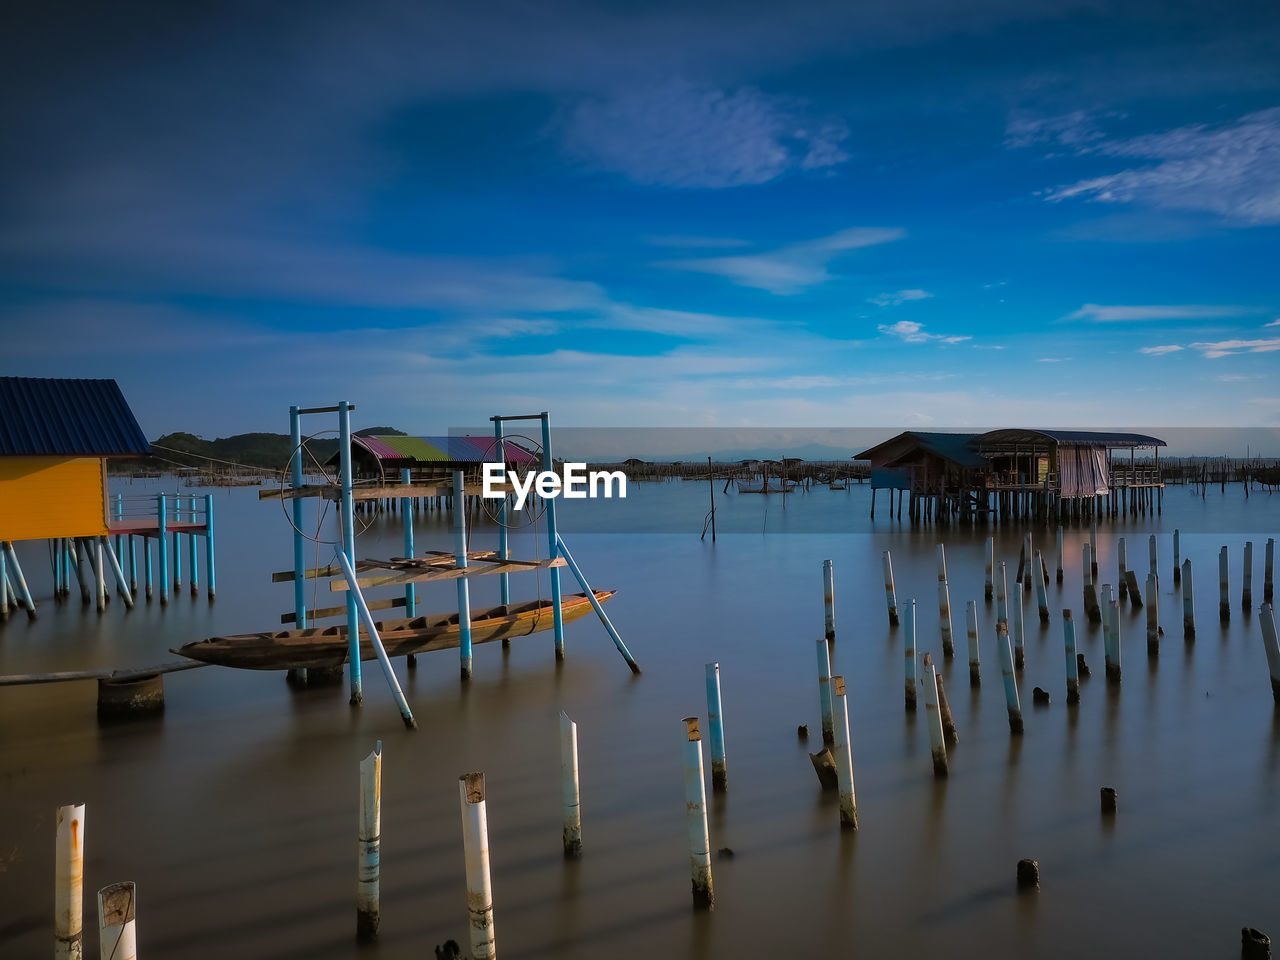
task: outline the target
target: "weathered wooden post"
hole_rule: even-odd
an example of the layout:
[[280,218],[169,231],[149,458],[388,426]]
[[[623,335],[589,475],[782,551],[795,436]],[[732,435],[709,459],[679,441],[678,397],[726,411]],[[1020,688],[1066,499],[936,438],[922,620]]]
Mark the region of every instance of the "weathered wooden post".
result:
[[909,599],[906,603],[906,623],[904,633],[905,695],[905,709],[912,712],[916,711],[916,599]]
[[56,815],[55,856],[55,934],[54,952],[55,960],[79,960],[83,956],[82,933],[83,909],[83,873],[85,805],[81,803],[58,807]]
[[[496,952],[493,898],[491,885],[484,774],[480,771],[459,776],[459,791],[463,825],[463,843],[465,860],[470,942],[473,960],[495,960]],[[463,506],[459,502],[454,510],[461,510]]]
[[562,829],[564,859],[576,859],[582,856],[582,846],[577,738],[576,724],[562,711],[560,715],[560,734],[562,782],[563,828]]
[[1110,682],[1120,683],[1122,675],[1122,643],[1119,616],[1119,603],[1111,598],[1105,615],[1109,617],[1111,626],[1112,658],[1106,667],[1106,676]]
[[991,601],[993,597],[994,586],[993,582],[994,568],[994,537],[987,537],[985,544],[985,566],[984,597],[987,602]]
[[136,888],[134,882],[118,882],[98,890],[99,939],[101,960],[137,960],[136,938]]
[[1008,628],[1006,622],[998,621],[996,627],[996,643],[1000,660],[1009,722],[1011,733],[1015,735],[1023,733],[1023,723],[1016,681]]
[[1023,553],[1025,557],[1025,564],[1024,575],[1021,581],[1024,594],[1030,595],[1032,588],[1032,565],[1034,557],[1032,534],[1028,531],[1025,536]]
[[1228,548],[1224,545],[1220,548],[1219,561],[1219,570],[1220,588],[1219,607],[1220,621],[1225,623],[1230,621],[1229,583]]
[[897,626],[899,622],[893,573],[892,560],[890,551],[884,551],[882,555],[882,563],[889,622],[891,626]]
[[1068,704],[1075,704],[1079,702],[1079,692],[1078,663],[1076,654],[1075,629],[1070,609],[1063,609],[1063,621],[1066,667],[1066,685],[1067,691],[1066,698]]
[[721,792],[727,789],[727,772],[722,715],[722,703],[718,662],[706,663],[706,691],[711,742],[710,747],[711,751],[712,781],[714,791]]
[[1157,656],[1159,651],[1158,599],[1158,587],[1155,573],[1149,573],[1146,582],[1146,595],[1147,601],[1146,624],[1147,647],[1149,656]]
[[948,765],[946,747],[944,742],[939,702],[936,667],[926,661],[924,679],[926,717],[928,723],[934,775],[938,778],[945,778],[948,774]]
[[825,638],[820,638],[817,643],[817,657],[822,734],[824,744],[830,746],[834,741],[833,705],[830,687],[830,666],[829,653]]
[[834,592],[834,585],[833,562],[830,558],[823,562],[824,588],[824,606],[826,639],[830,642],[835,642]]
[[1125,537],[1120,537],[1117,542],[1117,564],[1118,578],[1117,583],[1118,599],[1122,601],[1127,599],[1128,591],[1127,564],[1127,549]]
[[1180,534],[1179,529],[1175,529],[1173,533],[1173,577],[1175,586],[1180,583],[1181,575]]
[[976,601],[968,601],[966,607],[968,642],[968,652],[970,683],[972,687],[980,686],[980,666],[977,613]]
[[1047,600],[1047,585],[1042,571],[1044,562],[1041,553],[1036,551],[1037,571],[1035,580],[1039,618],[1041,623],[1049,623],[1049,610]]
[[359,765],[360,791],[359,795],[357,852],[358,858],[357,897],[357,939],[363,943],[377,940],[380,921],[380,817],[381,795],[381,741],[378,740],[374,749]]
[[1096,623],[1100,621],[1100,613],[1096,587],[1092,574],[1095,565],[1092,558],[1090,545],[1086,542],[1083,546],[1082,557],[1083,579],[1083,603],[1089,622]]
[[1149,573],[1156,578],[1156,582],[1158,587],[1158,558],[1157,541],[1156,536],[1153,534],[1149,536]]
[[1252,541],[1246,541],[1244,548],[1242,582],[1242,608],[1247,614],[1252,606],[1252,583],[1253,545]]
[[1063,525],[1058,525],[1056,533],[1056,583],[1061,584],[1064,578],[1063,560],[1064,552],[1064,536]]
[[858,828],[855,788],[851,752],[851,743],[844,678],[836,675],[832,680],[835,695],[836,715],[836,738],[834,750],[838,781],[841,829],[855,830]]
[[1263,598],[1264,602],[1271,603],[1273,599],[1274,575],[1274,563],[1275,543],[1274,538],[1268,538],[1265,549]]
[[954,653],[954,645],[948,581],[947,577],[944,545],[938,544],[937,550],[938,562],[938,597],[940,630],[943,653],[945,657],[952,657]]
[[[1015,669],[1022,669],[1025,661],[1024,644],[1024,621],[1023,598],[1021,593],[1014,591],[1012,598],[1012,608],[1011,615],[1013,650]],[[1040,573],[1037,569],[1035,573],[1036,582],[1040,582]]]
[[1189,641],[1195,638],[1192,562],[1188,557],[1182,564],[1183,596],[1183,609],[1184,639]]
[[1006,563],[1002,560],[999,564],[999,569],[995,578],[995,593],[997,613],[995,619],[1008,621],[1008,599]]
[[1280,645],[1277,640],[1277,634],[1272,605],[1264,602],[1260,610],[1261,631],[1270,674],[1273,698],[1277,706],[1280,706]]
[[1098,567],[1097,560],[1098,556],[1097,539],[1097,522],[1091,522],[1090,526],[1089,543],[1091,562],[1091,579],[1096,582],[1098,575]]
[[713,905],[714,897],[712,878],[709,837],[705,804],[705,793],[702,756],[698,717],[684,718],[687,736],[684,765],[687,820],[689,838],[693,904],[697,908],[708,908]]

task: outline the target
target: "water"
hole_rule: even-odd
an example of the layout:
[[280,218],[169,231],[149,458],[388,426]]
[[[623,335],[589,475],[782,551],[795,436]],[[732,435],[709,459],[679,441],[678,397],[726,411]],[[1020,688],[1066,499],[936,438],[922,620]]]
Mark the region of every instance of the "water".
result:
[[[422,956],[449,937],[466,942],[466,916],[457,775],[486,771],[497,939],[504,955],[720,958],[808,954],[1079,957],[1090,952],[1236,957],[1242,924],[1280,934],[1280,912],[1272,888],[1280,855],[1280,722],[1272,705],[1257,617],[1239,609],[1242,541],[1254,540],[1254,603],[1261,602],[1264,542],[1280,530],[1280,499],[1170,489],[1162,516],[1123,521],[1130,566],[1146,578],[1146,532],[1160,533],[1160,613],[1167,632],[1158,661],[1146,659],[1143,613],[1123,607],[1124,684],[1106,685],[1100,633],[1081,614],[1080,548],[1088,529],[1067,529],[1064,585],[1053,584],[1052,532],[1035,531],[1051,567],[1049,627],[1027,603],[1027,666],[1020,679],[1026,735],[1010,739],[994,646],[994,605],[982,602],[984,530],[945,530],[958,659],[941,661],[935,597],[935,531],[867,517],[868,490],[762,497],[722,497],[721,537],[699,541],[707,484],[634,484],[626,504],[561,504],[568,543],[594,585],[621,588],[606,608],[646,672],[634,679],[594,617],[566,628],[567,662],[555,666],[550,633],[476,648],[474,681],[460,686],[454,651],[423,655],[414,674],[397,665],[420,729],[405,731],[375,663],[364,664],[365,706],[350,710],[345,686],[293,693],[278,674],[206,668],[167,676],[164,718],[99,726],[92,681],[0,690],[0,956],[45,956],[52,936],[53,810],[65,802],[86,801],[86,950],[96,950],[95,890],[121,878],[138,882],[140,947],[148,958]],[[216,633],[269,629],[292,604],[291,584],[270,584],[269,572],[292,567],[289,531],[278,502],[259,502],[254,489],[215,490],[219,559],[217,603],[182,595],[126,614],[118,599],[102,617],[74,602],[55,610],[42,544],[21,552],[43,613],[34,625],[19,614],[0,630],[2,674],[163,662],[169,647]],[[682,717],[706,714],[703,664],[721,662],[730,793],[708,799],[712,846],[737,853],[713,862],[717,906],[707,915],[691,910],[681,767]],[[805,750],[820,743],[813,644],[823,634],[822,559],[835,559],[837,636],[832,671],[846,675],[861,831],[842,835],[835,796],[821,794]],[[918,647],[941,663],[959,732],[948,782],[933,780],[924,716],[903,711],[901,632],[888,627],[878,557],[892,548],[900,603],[919,597]],[[384,740],[382,935],[377,947],[356,948],[354,926],[357,761]],[[561,860],[557,713],[564,708],[579,724],[585,859]],[[1185,646],[1170,564],[1173,527],[1196,568],[1198,641]],[[1079,645],[1092,669],[1078,708],[1066,708],[1060,608],[1075,610]],[[966,599],[979,600],[984,684],[969,689],[962,619]],[[378,518],[359,538],[359,556],[400,555],[399,516]],[[1222,543],[1231,548],[1232,621],[1217,623],[1216,556]],[[1021,856],[1040,860],[1040,894],[1017,896],[1013,868]],[[1100,582],[1114,582],[1116,527],[1099,527]],[[456,589],[450,582],[421,589],[420,610],[452,610]],[[418,528],[418,549],[450,549],[450,536],[431,514]],[[1015,570],[1022,529],[997,530],[997,555]],[[512,577],[514,600],[549,592],[545,574]],[[1117,787],[1120,812],[1112,823],[1099,816],[1099,787]],[[496,577],[472,581],[473,605],[496,603]],[[1031,706],[1033,685],[1053,693],[1049,708]],[[536,552],[528,534],[515,539],[519,557]],[[494,543],[492,527],[481,527],[472,548]],[[814,731],[807,746],[795,737],[799,722]],[[129,496],[157,488],[124,482]]]

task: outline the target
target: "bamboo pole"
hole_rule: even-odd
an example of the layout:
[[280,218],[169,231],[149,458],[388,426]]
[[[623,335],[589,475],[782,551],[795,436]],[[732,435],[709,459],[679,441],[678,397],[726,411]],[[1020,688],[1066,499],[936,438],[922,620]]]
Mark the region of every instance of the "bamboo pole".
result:
[[[484,776],[480,771],[459,776],[459,791],[463,825],[463,841],[466,877],[470,941],[473,960],[496,960],[496,949],[493,899],[491,881]],[[455,508],[461,510],[461,503]]]
[[692,895],[695,908],[704,909],[712,907],[714,899],[702,756],[698,717],[684,718],[687,738],[684,755],[686,805],[690,855]]

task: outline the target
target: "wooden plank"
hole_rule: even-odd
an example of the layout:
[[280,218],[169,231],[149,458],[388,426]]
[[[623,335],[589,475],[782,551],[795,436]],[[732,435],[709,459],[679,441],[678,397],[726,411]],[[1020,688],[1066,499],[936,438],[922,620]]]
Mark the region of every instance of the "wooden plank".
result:
[[208,663],[192,660],[184,660],[170,662],[149,667],[111,670],[104,669],[96,670],[55,672],[49,673],[0,676],[0,687],[92,679],[130,680],[160,674],[174,672],[208,666]]
[[[347,609],[345,605],[319,609],[307,612],[308,621],[346,615]],[[365,600],[370,610],[388,609],[398,607],[404,607],[407,601],[402,597],[372,601]],[[295,623],[297,619],[295,612],[281,614],[281,624]]]
[[[416,498],[454,495],[455,490],[450,480],[430,485],[415,484],[409,485],[357,486],[353,490],[353,499],[359,501],[377,499],[398,499],[408,497]],[[279,488],[259,489],[259,500],[274,499],[296,499],[316,497],[337,501],[341,498],[341,488],[332,484],[321,484],[283,489]],[[464,484],[464,494],[470,496],[481,496],[485,490],[482,482]],[[490,489],[500,492],[515,493],[514,487],[510,484],[493,484]]]
[[[506,573],[567,566],[563,556],[552,560],[530,561],[496,561],[490,566],[461,568],[454,567],[415,571],[371,577],[357,577],[357,582],[362,589],[403,584],[481,576],[497,573]],[[347,591],[349,587],[346,580],[330,580],[329,589],[333,592]]]
[[[340,566],[329,565],[321,568],[311,568],[304,571],[304,579],[310,579],[343,576]],[[388,562],[364,559],[355,561],[354,566],[357,574],[382,569],[388,569]],[[434,561],[435,565],[446,562],[453,564],[454,553],[442,551],[426,551],[421,562],[434,563],[430,558],[439,558]],[[290,570],[271,573],[272,582],[294,582],[295,572]],[[468,560],[483,561],[495,556],[497,551],[486,550],[468,552]],[[390,562],[390,569],[401,569],[400,564],[418,562],[414,560],[394,559]]]

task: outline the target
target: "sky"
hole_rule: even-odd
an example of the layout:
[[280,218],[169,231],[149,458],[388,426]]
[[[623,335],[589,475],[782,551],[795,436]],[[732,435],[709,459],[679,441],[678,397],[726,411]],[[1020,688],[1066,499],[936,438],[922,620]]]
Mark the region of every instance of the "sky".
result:
[[629,3],[439,2],[138,4],[21,4],[0,40],[0,375],[116,378],[149,437],[180,429],[208,437],[288,429],[288,406],[355,402],[355,422],[429,434],[503,414],[550,411],[554,424],[578,426],[853,427],[1280,427],[1280,9],[1273,1],[939,0]]

